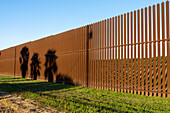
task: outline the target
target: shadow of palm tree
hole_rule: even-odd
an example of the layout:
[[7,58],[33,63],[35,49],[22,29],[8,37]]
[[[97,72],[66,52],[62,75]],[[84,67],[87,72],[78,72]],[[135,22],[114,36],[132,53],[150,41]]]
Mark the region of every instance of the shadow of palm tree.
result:
[[87,27],[87,36],[86,49],[86,75],[87,73],[86,78],[86,85],[88,88],[89,82],[88,84],[89,80],[89,43],[90,39],[94,38],[93,37],[93,33],[91,29],[89,29],[89,24]]
[[31,67],[31,78],[35,80],[37,80],[37,76],[40,76],[40,68],[41,70],[40,63],[41,63],[40,60],[38,53],[34,53],[31,59],[31,61],[32,61],[30,65]]
[[20,65],[20,69],[22,74],[22,78],[25,78],[26,74],[28,70],[28,66],[29,54],[29,50],[25,45],[25,48],[24,46],[20,52],[21,56],[20,58],[19,58],[21,66]]
[[60,83],[65,84],[74,85],[76,84],[74,84],[72,79],[66,75],[59,73],[56,77],[56,83]]
[[53,82],[54,78],[53,79],[53,74],[55,74],[56,73],[58,68],[57,69],[56,59],[59,58],[55,55],[56,51],[54,50],[48,50],[46,54],[45,55],[46,60],[45,63],[45,74],[44,72],[45,76],[45,80],[46,79],[48,78],[48,82]]

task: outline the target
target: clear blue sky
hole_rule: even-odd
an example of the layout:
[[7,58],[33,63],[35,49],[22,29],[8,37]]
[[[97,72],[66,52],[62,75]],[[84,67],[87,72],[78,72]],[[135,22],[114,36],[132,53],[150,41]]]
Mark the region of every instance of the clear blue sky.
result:
[[154,4],[160,3],[167,0],[0,0],[0,50],[23,43],[30,41],[36,40],[47,36],[56,34],[75,28],[89,24],[95,22],[121,14],[142,8],[147,7]]

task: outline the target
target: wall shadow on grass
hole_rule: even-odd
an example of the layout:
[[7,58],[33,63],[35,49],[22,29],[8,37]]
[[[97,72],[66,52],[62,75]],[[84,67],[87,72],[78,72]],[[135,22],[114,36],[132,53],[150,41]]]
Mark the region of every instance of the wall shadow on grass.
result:
[[[58,90],[72,88],[76,87],[77,86],[67,85],[60,84],[45,82],[36,82],[38,81],[31,83],[0,83],[0,90],[3,91],[10,93],[14,93],[27,92],[27,91],[32,92],[40,92],[49,91]],[[20,82],[22,81],[17,81]]]

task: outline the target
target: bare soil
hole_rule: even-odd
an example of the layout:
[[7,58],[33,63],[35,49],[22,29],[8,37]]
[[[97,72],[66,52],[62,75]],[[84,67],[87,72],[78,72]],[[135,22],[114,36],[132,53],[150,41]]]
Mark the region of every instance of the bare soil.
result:
[[0,113],[43,113],[41,112],[46,113],[61,113],[59,112],[48,108],[40,107],[39,105],[35,104],[36,103],[32,101],[27,99],[23,99],[20,97],[14,96],[8,93],[0,91]]

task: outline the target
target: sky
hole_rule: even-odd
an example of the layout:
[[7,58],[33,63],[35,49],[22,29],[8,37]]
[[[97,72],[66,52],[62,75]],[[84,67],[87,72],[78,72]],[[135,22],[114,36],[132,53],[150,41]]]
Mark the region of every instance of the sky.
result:
[[32,41],[52,35],[54,35],[66,31],[76,28],[102,20],[122,14],[139,9],[146,7],[151,6],[158,3],[164,2],[167,0],[0,0],[0,50],[2,50],[14,46],[27,42]]

